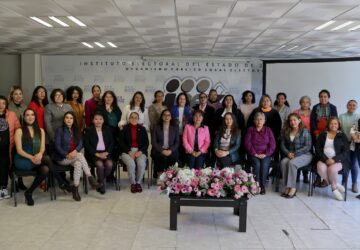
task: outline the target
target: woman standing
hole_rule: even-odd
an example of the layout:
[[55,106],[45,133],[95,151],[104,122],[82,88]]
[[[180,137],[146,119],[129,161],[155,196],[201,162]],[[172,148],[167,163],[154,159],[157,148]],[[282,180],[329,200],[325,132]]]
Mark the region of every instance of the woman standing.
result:
[[318,135],[322,132],[326,130],[327,122],[330,117],[337,117],[338,115],[336,106],[335,106],[329,102],[330,97],[330,93],[328,90],[324,89],[319,92],[319,103],[314,106],[311,112],[311,132],[314,137],[314,139],[316,139]]
[[147,110],[145,108],[145,98],[142,92],[140,91],[136,91],[138,92],[135,92],[130,102],[130,104],[125,106],[123,112],[123,116],[122,114],[121,119],[118,125],[120,128],[120,130],[122,130],[124,126],[130,122],[130,114],[136,111],[139,115],[138,120],[138,124],[144,126],[147,131],[148,129],[149,123],[149,119]]
[[[354,100],[349,100],[347,104],[347,112],[339,116],[339,120],[341,125],[342,131],[347,137],[349,142],[349,144],[351,144],[353,140],[352,135],[356,131],[350,131],[355,128],[357,124],[358,118],[359,120],[359,115],[355,113],[357,108],[357,102]],[[352,192],[357,193],[358,193],[357,181],[358,173],[358,162],[354,147],[352,146],[350,149],[350,168],[352,183]]]
[[14,138],[15,130],[20,127],[20,124],[15,113],[7,109],[8,103],[6,96],[0,96],[0,200],[4,198],[9,198],[8,189],[7,191],[9,171],[14,143]]
[[216,134],[214,144],[214,149],[216,157],[217,162],[217,166],[221,169],[225,167],[232,166],[239,160],[239,155],[238,150],[240,146],[241,139],[241,135],[238,129],[234,114],[229,112],[224,115],[222,125]]
[[252,91],[248,90],[247,90],[242,93],[242,99],[241,97],[242,102],[239,106],[239,108],[243,115],[244,115],[245,127],[247,126],[248,119],[253,110],[256,108],[256,104],[255,95]]
[[274,103],[274,107],[278,112],[280,116],[282,123],[282,127],[288,118],[288,116],[291,112],[289,104],[287,100],[287,96],[285,93],[281,92],[276,95],[276,100]]
[[[190,123],[192,118],[191,109],[189,105],[190,104],[188,98],[188,96],[184,93],[179,93],[176,99],[176,105],[174,105],[171,109],[171,114],[173,121],[174,125],[178,128],[179,132],[179,141],[182,142],[182,138],[184,128],[186,124]],[[181,167],[185,165],[185,161],[186,157],[185,150],[183,144],[181,143],[179,146],[179,164]]]
[[105,194],[106,190],[106,178],[111,174],[113,166],[112,155],[114,144],[114,139],[112,135],[111,131],[104,123],[104,118],[103,114],[99,112],[95,112],[93,116],[93,124],[86,128],[84,139],[85,146],[85,150],[88,158],[92,165],[96,167],[98,182],[102,184],[101,187],[96,190],[102,194]]
[[82,132],[85,127],[85,124],[84,107],[82,103],[83,99],[83,93],[82,89],[78,86],[70,86],[66,91],[66,103],[70,105],[72,109],[75,114],[76,120],[78,127],[79,133],[83,133]]
[[154,94],[154,100],[152,104],[148,109],[148,113],[150,125],[150,133],[152,134],[156,125],[159,123],[161,112],[162,114],[163,110],[167,109],[164,102],[164,95],[163,91],[159,90],[157,90]]
[[101,89],[99,85],[96,84],[92,86],[91,90],[92,94],[92,98],[88,99],[85,103],[85,121],[86,127],[90,126],[92,122],[94,113],[101,98]]
[[46,88],[42,86],[38,86],[34,89],[31,100],[28,106],[28,108],[30,108],[35,111],[35,113],[37,117],[38,124],[40,128],[45,129],[44,114],[46,105],[50,102],[48,102],[47,92]]
[[13,86],[10,92],[9,98],[9,102],[8,109],[11,111],[15,112],[16,115],[20,123],[22,123],[22,116],[26,108],[27,108],[25,104],[24,105],[23,92],[20,86]]
[[16,169],[23,170],[36,170],[38,173],[30,187],[24,192],[26,204],[33,207],[34,201],[32,197],[33,192],[39,184],[45,180],[45,179],[50,171],[59,183],[59,187],[69,192],[72,192],[72,188],[64,181],[56,171],[53,171],[53,166],[52,161],[49,156],[44,155],[45,151],[45,133],[43,129],[38,126],[37,117],[34,110],[30,109],[25,109],[23,116],[23,123],[21,127],[15,131],[15,138],[16,152],[14,160]]
[[175,164],[178,160],[179,135],[178,132],[179,132],[177,128],[171,125],[171,115],[170,110],[166,109],[161,112],[159,123],[154,127],[152,135],[152,148],[151,155],[154,162],[154,169],[157,177],[166,169],[171,166]]
[[215,112],[215,117],[214,121],[216,128],[217,131],[221,125],[224,115],[229,112],[234,114],[236,123],[237,123],[237,127],[242,131],[244,131],[245,125],[244,114],[243,116],[242,112],[238,109],[233,96],[231,95],[227,95],[223,98],[222,107]]
[[145,171],[147,158],[147,154],[149,143],[147,133],[144,127],[139,124],[139,112],[131,112],[129,116],[129,124],[125,125],[123,129],[120,134],[120,149],[122,153],[121,158],[127,167],[129,177],[131,185],[130,189],[132,193],[142,192],[141,182],[143,178]]
[[281,166],[285,189],[282,196],[286,198],[293,198],[296,194],[296,185],[297,171],[298,169],[311,163],[312,157],[311,151],[312,147],[312,141],[310,133],[305,127],[299,115],[291,113],[288,118],[284,126],[283,132],[281,140],[281,150],[284,156],[285,156],[282,160],[280,166]]
[[52,102],[45,107],[45,116],[44,116],[46,132],[48,134],[50,141],[50,143],[54,142],[55,134],[56,130],[60,127],[62,126],[63,122],[64,114],[69,111],[72,111],[71,105],[64,103],[65,98],[65,94],[63,90],[59,89],[55,89],[51,91],[50,98]]
[[202,124],[203,118],[203,112],[200,110],[198,110],[193,112],[193,124],[187,124],[184,129],[182,140],[185,151],[187,155],[187,162],[188,166],[192,169],[192,168],[199,169],[203,167],[208,149],[210,145],[210,135],[209,130],[207,126]]
[[63,123],[62,127],[58,128],[56,132],[55,138],[55,142],[54,159],[56,161],[61,165],[70,165],[74,167],[74,180],[73,199],[76,201],[82,201],[78,191],[79,184],[82,171],[84,172],[88,179],[91,186],[95,189],[99,188],[100,185],[96,182],[93,176],[91,175],[89,167],[87,162],[81,151],[83,147],[83,143],[81,137],[82,133],[81,135],[78,131],[75,114],[72,110],[65,113],[63,119]]
[[255,125],[249,128],[248,129],[245,138],[245,148],[248,154],[248,160],[249,158],[252,166],[255,178],[255,180],[259,182],[261,190],[259,194],[265,194],[265,183],[271,159],[276,147],[276,142],[272,131],[269,127],[265,126],[265,114],[261,112],[257,112],[254,116],[254,121]]
[[343,169],[348,169],[349,147],[348,140],[345,134],[341,132],[341,127],[338,118],[334,117],[328,118],[328,123],[325,129],[318,137],[316,145],[316,156],[318,160],[317,165],[317,170],[318,174],[322,177],[326,186],[330,184],[334,195],[337,200],[343,200],[343,197],[341,193],[345,192],[345,188],[341,185],[337,183],[338,177],[338,172]]

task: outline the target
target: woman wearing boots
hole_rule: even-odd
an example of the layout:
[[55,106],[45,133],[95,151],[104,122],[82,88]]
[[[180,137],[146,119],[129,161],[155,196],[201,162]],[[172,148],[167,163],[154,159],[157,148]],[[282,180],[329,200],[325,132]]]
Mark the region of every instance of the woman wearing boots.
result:
[[87,159],[96,167],[98,181],[102,186],[96,190],[102,194],[105,194],[106,190],[106,178],[110,175],[113,166],[112,155],[114,143],[114,139],[110,129],[104,124],[104,115],[100,112],[95,112],[93,118],[93,124],[86,129],[84,139],[85,146],[85,150],[87,155]]
[[72,165],[74,168],[74,183],[73,196],[74,200],[79,201],[81,200],[78,190],[80,180],[82,170],[88,178],[90,185],[95,189],[99,188],[100,186],[91,174],[89,167],[85,158],[81,152],[80,152],[83,147],[83,143],[80,135],[78,131],[76,117],[74,111],[67,111],[64,116],[62,127],[58,128],[55,135],[55,145],[54,160],[58,162],[58,164],[63,165]]
[[41,182],[44,181],[50,170],[58,182],[61,189],[72,192],[72,188],[62,179],[56,171],[52,171],[53,167],[50,157],[44,155],[45,149],[45,133],[43,129],[39,127],[36,116],[35,111],[31,109],[25,109],[23,116],[23,123],[21,127],[15,131],[15,143],[17,152],[14,159],[16,168],[22,170],[36,170],[38,173],[29,189],[26,190],[24,194],[27,205],[32,206],[34,205],[34,201],[32,197],[32,193]]

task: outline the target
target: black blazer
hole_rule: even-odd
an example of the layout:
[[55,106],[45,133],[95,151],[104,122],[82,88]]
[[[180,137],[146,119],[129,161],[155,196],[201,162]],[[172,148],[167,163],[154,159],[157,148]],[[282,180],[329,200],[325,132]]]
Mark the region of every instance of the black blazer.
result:
[[[349,143],[347,138],[345,134],[341,132],[338,132],[335,137],[334,140],[334,145],[336,156],[333,158],[335,161],[343,164],[343,168],[348,168],[349,166]],[[323,152],[326,140],[327,135],[327,131],[324,131],[318,136],[316,145],[315,149],[317,161],[318,160],[325,162],[328,158]]]
[[[84,138],[84,144],[87,155],[91,156],[95,156],[95,155],[97,151],[96,149],[98,141],[98,136],[96,130],[96,129],[92,124],[91,126],[86,128]],[[109,153],[110,156],[112,152],[114,145],[114,140],[112,134],[110,130],[107,126],[104,125],[102,129],[103,136],[105,147],[105,151]]]
[[[120,131],[119,142],[120,152],[123,153],[128,153],[131,149],[131,126],[130,124],[126,124],[121,132]],[[148,151],[149,142],[148,137],[146,130],[143,126],[139,125],[137,125],[137,138],[138,148],[143,154],[147,155]]]
[[[157,152],[162,152],[163,148],[162,147],[164,140],[164,133],[160,125],[156,125],[153,132],[151,140],[152,142],[152,152],[156,151]],[[179,134],[179,129],[176,127],[170,125],[169,128],[169,149],[173,152],[177,151],[179,146],[180,141]]]

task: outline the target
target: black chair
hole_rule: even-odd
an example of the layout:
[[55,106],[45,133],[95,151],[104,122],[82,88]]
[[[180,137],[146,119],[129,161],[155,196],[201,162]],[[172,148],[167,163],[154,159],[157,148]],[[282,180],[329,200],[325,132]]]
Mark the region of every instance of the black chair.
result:
[[[16,169],[14,162],[13,160],[10,171],[11,171],[11,195],[14,199],[14,204],[15,208],[17,205],[17,201],[16,192],[17,194],[16,187],[16,179],[19,177],[27,177],[31,176],[35,177],[38,174],[37,171],[31,170],[20,170]],[[47,187],[51,186],[52,185],[51,180],[48,175],[46,179]],[[53,200],[53,194],[51,188],[50,191],[50,199]]]
[[[344,195],[344,201],[346,201],[347,197],[347,186],[349,173],[349,169],[345,167],[337,173],[341,175],[342,175],[342,182],[344,186],[345,190]],[[310,191],[310,195],[308,196],[313,196],[313,190],[316,188],[315,183],[315,176],[317,175],[316,166],[315,164],[314,164],[310,172],[310,177],[311,175],[310,182],[311,189]]]
[[[127,167],[121,158],[121,153],[118,162],[118,163],[116,166],[116,182],[117,190],[120,191],[120,186],[121,172],[121,168],[123,168],[123,172],[127,172]],[[147,158],[146,162],[146,166],[145,171],[147,170],[148,177],[147,180],[148,189],[150,189],[152,178],[152,174],[153,169],[152,168],[153,166],[150,167],[149,164],[149,158]],[[145,175],[144,173],[143,182],[144,184],[145,182]]]
[[[70,172],[73,170],[73,166],[69,165],[61,165],[53,161],[54,170],[52,171],[55,171],[59,173],[64,172]],[[87,194],[88,194],[88,186],[87,179],[84,173],[83,172],[82,184],[83,182],[84,193]],[[50,175],[51,184],[52,184],[51,186],[53,190],[54,196],[54,200],[56,200],[56,192],[55,179],[53,175]]]

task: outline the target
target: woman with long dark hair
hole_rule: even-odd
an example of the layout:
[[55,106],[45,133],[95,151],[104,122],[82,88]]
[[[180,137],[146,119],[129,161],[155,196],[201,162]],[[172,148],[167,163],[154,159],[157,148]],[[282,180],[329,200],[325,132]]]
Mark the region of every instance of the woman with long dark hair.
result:
[[85,121],[86,127],[90,126],[92,122],[94,113],[101,99],[101,88],[98,84],[94,84],[91,89],[92,95],[93,96],[89,99],[85,101],[85,106],[84,104],[85,112]]
[[136,91],[138,92],[135,92],[129,104],[125,106],[123,110],[123,114],[120,121],[118,125],[121,129],[127,124],[130,122],[129,117],[130,119],[130,115],[132,112],[136,112],[139,114],[138,123],[140,125],[144,126],[147,131],[149,125],[149,121],[148,112],[145,107],[145,99],[144,94],[140,91]]
[[23,123],[21,127],[15,131],[15,138],[16,152],[14,160],[16,169],[25,170],[36,170],[38,173],[30,187],[24,193],[27,205],[32,206],[34,205],[34,201],[32,197],[32,193],[41,182],[44,181],[50,170],[58,182],[60,188],[69,192],[72,192],[72,188],[66,183],[56,171],[53,171],[53,164],[51,158],[45,155],[45,131],[39,127],[36,114],[34,110],[29,108],[24,111],[23,118]]
[[79,132],[82,132],[85,127],[85,118],[83,102],[83,93],[82,89],[78,86],[70,86],[66,91],[66,103],[70,105],[75,114],[77,125],[78,123],[78,128]]
[[37,115],[37,120],[40,128],[45,129],[44,114],[46,105],[49,103],[47,95],[47,91],[45,87],[41,86],[38,86],[34,89],[31,100],[28,106],[28,108],[30,108],[35,111],[36,117]]
[[99,188],[100,185],[96,182],[94,178],[91,174],[88,164],[84,156],[80,151],[82,150],[83,146],[81,135],[78,131],[76,117],[74,111],[69,111],[65,113],[63,119],[63,123],[62,127],[58,128],[56,132],[55,138],[55,142],[54,159],[56,161],[61,165],[70,165],[74,167],[74,183],[73,196],[74,200],[79,201],[81,200],[78,190],[81,174],[83,171],[87,177],[91,186],[95,189]]
[[239,155],[238,150],[240,146],[241,140],[241,134],[238,129],[235,116],[229,112],[224,115],[221,127],[219,129],[216,134],[214,144],[214,151],[216,156],[217,166],[221,169],[225,167],[231,166],[235,164],[239,159]]
[[178,158],[179,137],[177,128],[171,124],[171,113],[167,108],[161,112],[160,119],[157,124],[154,128],[152,135],[152,151],[151,155],[154,162],[154,171],[157,175],[157,178],[164,170],[173,165],[177,162]]

